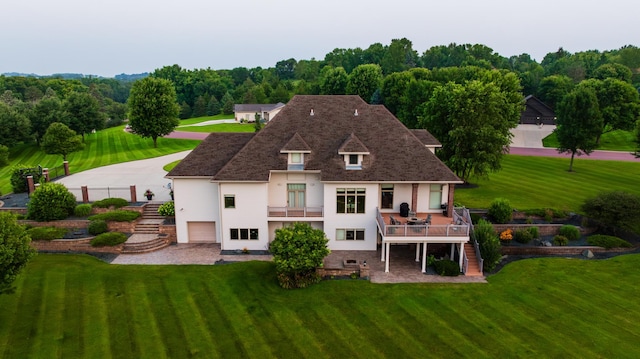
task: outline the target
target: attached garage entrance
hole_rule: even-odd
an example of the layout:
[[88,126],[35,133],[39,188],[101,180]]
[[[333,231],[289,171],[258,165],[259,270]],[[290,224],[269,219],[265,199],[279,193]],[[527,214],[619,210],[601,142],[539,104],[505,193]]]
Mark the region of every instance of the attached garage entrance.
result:
[[211,243],[216,242],[216,233],[215,222],[188,222],[188,237],[190,243],[196,243],[209,242]]

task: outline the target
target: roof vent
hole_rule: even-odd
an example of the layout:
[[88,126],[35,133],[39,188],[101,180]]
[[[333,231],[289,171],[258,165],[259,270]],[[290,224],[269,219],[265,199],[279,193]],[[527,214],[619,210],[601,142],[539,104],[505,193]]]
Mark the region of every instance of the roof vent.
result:
[[312,108],[310,111],[310,116],[314,116],[314,111]]
[[355,109],[354,114],[354,116],[358,116],[358,111],[359,110]]

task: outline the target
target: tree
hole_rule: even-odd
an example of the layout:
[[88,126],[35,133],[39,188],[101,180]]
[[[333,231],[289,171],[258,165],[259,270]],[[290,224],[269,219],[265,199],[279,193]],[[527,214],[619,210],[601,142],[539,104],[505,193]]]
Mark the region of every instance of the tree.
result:
[[216,97],[212,95],[207,105],[207,114],[208,116],[212,116],[216,115],[220,113],[220,104]]
[[48,221],[65,219],[74,213],[76,205],[76,197],[62,184],[53,182],[49,182],[41,185],[31,194],[31,198],[27,206],[27,218],[38,221]]
[[381,85],[383,77],[381,67],[376,64],[364,64],[356,67],[349,75],[346,90],[348,94],[352,94],[359,95],[364,100],[370,103],[373,95],[375,92]]
[[483,260],[484,271],[492,271],[500,261],[502,256],[501,251],[501,246],[498,235],[496,233],[492,224],[484,219],[480,219],[478,223],[474,227],[473,235],[479,246]]
[[574,85],[573,80],[567,76],[559,75],[554,75],[543,78],[540,82],[538,93],[539,97],[542,101],[553,109],[557,106],[564,97],[568,93],[573,89]]
[[84,143],[84,135],[90,133],[94,130],[98,130],[104,128],[105,119],[104,115],[101,111],[101,106],[97,99],[87,92],[74,92],[63,101],[65,111],[69,119],[68,123],[69,127],[81,135]]
[[343,67],[335,67],[325,66],[322,70],[321,74],[320,87],[321,94],[330,95],[342,95],[346,93],[346,88],[348,80],[348,75]]
[[500,161],[511,141],[511,129],[517,126],[519,119],[519,111],[524,107],[522,95],[509,90],[501,91],[498,81],[485,82],[474,80],[462,84],[448,83],[435,89],[431,98],[424,106],[420,122],[421,127],[429,130],[444,145],[437,155],[462,179],[467,182],[471,176],[483,177],[501,168]]
[[31,123],[27,117],[16,109],[7,105],[4,103],[0,102],[0,145],[4,145],[8,147],[14,147],[16,144],[29,138],[31,131]]
[[558,117],[556,122],[557,126],[555,131],[559,144],[558,153],[571,153],[569,172],[573,171],[573,162],[575,155],[589,154],[596,148],[596,138],[602,127],[603,120],[599,110],[595,91],[591,88],[585,86],[574,89],[566,95],[558,107]]
[[223,114],[232,114],[234,111],[235,100],[234,99],[230,92],[226,92],[221,101],[222,105],[221,109]]
[[10,212],[0,212],[0,294],[7,294],[12,293],[14,289],[12,285],[18,275],[32,257],[36,254],[36,250],[30,245],[31,239],[23,226],[18,224],[16,215]]
[[396,72],[400,72],[415,67],[418,60],[418,54],[412,47],[412,42],[405,38],[400,39],[393,39],[383,56],[380,63],[383,73],[387,75]]
[[169,80],[148,77],[138,81],[132,86],[129,102],[130,117],[130,124],[133,131],[144,138],[149,137],[153,139],[154,147],[157,147],[157,138],[164,136],[174,131],[175,127],[179,124],[178,116],[180,109],[177,103],[177,99],[175,90],[172,84]]
[[613,63],[610,63],[599,66],[594,72],[593,77],[597,79],[602,80],[609,78],[615,78],[622,81],[630,83],[633,75],[632,71],[627,67],[621,64]]
[[638,231],[638,223],[640,223],[640,196],[622,191],[614,191],[602,193],[592,198],[587,199],[582,206],[582,209],[587,216],[596,221],[606,230],[610,230],[615,234],[617,229],[621,229],[631,231]]
[[63,124],[58,122],[54,122],[49,126],[42,139],[42,147],[45,153],[50,154],[59,154],[63,156],[63,161],[67,161],[67,155],[73,152],[82,150],[84,146],[80,135],[77,135],[75,131]]
[[316,268],[322,265],[324,259],[330,252],[327,246],[328,240],[322,230],[312,228],[308,223],[302,223],[298,222],[284,228],[276,229],[275,237],[274,241],[270,243],[270,251],[273,255],[273,260],[276,266],[276,270],[279,283],[283,288],[303,288],[317,282],[321,279],[316,272]]
[[260,113],[256,112],[254,116],[254,128],[255,132],[259,132],[263,127],[263,123],[261,121],[261,117]]

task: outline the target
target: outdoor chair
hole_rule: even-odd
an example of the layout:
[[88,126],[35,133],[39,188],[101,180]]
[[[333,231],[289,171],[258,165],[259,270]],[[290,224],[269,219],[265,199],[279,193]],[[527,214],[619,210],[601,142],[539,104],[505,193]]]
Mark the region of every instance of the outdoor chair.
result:
[[425,221],[426,224],[431,224],[432,219],[432,215],[430,214],[428,214]]

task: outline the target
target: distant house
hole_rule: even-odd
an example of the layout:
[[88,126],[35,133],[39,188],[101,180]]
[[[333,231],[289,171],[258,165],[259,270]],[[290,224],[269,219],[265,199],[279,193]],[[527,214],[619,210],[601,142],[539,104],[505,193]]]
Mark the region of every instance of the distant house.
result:
[[274,116],[280,112],[285,105],[286,104],[280,103],[275,104],[235,104],[234,106],[235,120],[241,122],[241,121],[248,122],[255,122],[255,115],[258,114],[260,115],[260,120],[266,122],[270,121]]
[[386,261],[387,272],[391,246],[411,244],[416,247],[416,260],[422,258],[422,272],[426,271],[427,244],[436,244],[450,247],[450,257],[462,266],[474,248],[468,244],[470,225],[453,209],[455,184],[464,183],[433,153],[440,144],[427,130],[410,130],[382,105],[370,105],[357,96],[298,96],[294,97],[278,115],[257,133],[212,133],[166,176],[172,180],[175,197],[177,243],[210,242],[221,243],[222,250],[265,250],[274,239],[276,230],[295,222],[305,222],[326,232],[331,250],[356,250],[375,251],[381,247],[381,260]]
[[554,111],[548,106],[540,100],[532,95],[530,95],[525,98],[525,110],[521,113],[520,124],[548,125],[556,125],[556,116]]

